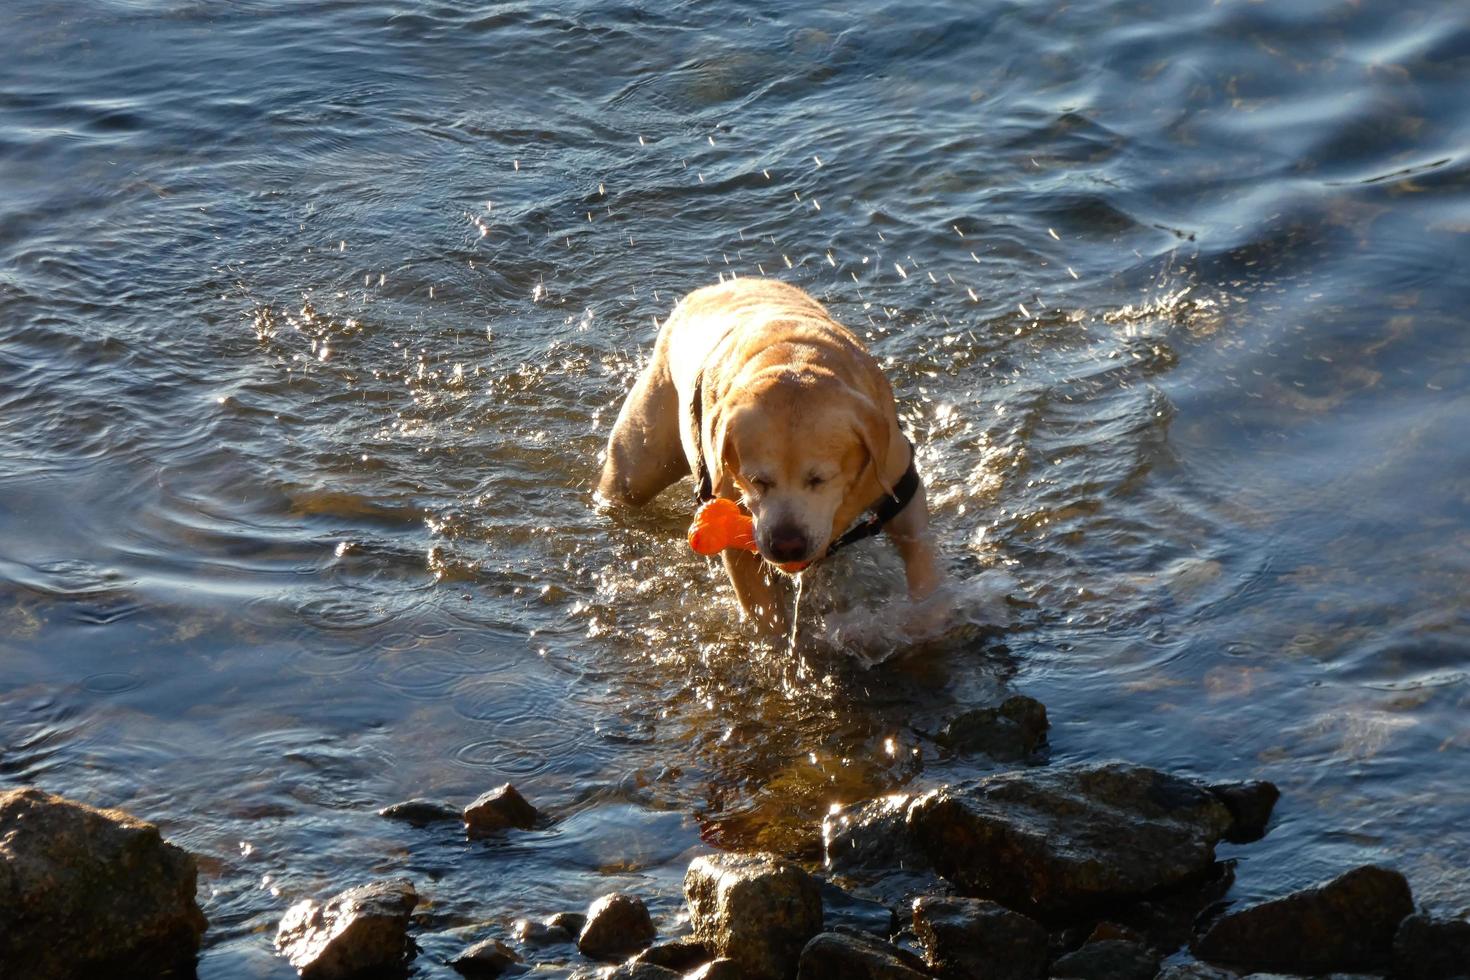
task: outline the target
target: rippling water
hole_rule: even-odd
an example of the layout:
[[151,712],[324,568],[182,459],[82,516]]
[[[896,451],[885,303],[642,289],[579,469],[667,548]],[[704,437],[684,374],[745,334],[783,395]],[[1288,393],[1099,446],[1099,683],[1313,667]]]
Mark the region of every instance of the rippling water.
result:
[[[1049,704],[1055,759],[1123,757],[1211,777],[1269,777],[1285,790],[1271,836],[1239,849],[1238,896],[1268,896],[1370,859],[1400,866],[1431,907],[1470,910],[1470,681],[1470,289],[1470,6],[1437,2],[861,2],[830,10],[754,4],[6,0],[0,27],[0,778],[135,811],[202,856],[209,930],[201,977],[290,976],[269,951],[270,929],[287,903],[388,872],[409,874],[429,898],[420,975],[449,976],[435,958],[519,915],[575,907],[617,885],[643,893],[669,929],[688,851],[713,844],[813,854],[815,819],[833,802],[973,772],[974,761],[946,759],[928,736],[960,709],[1017,688]],[[974,592],[1002,573],[1014,581],[1004,630],[957,629],[918,646],[886,633],[901,575],[884,544],[868,544],[817,572],[797,657],[759,647],[738,627],[723,576],[683,547],[684,487],[642,515],[597,514],[589,494],[609,425],[654,331],[680,293],[723,276],[765,273],[805,286],[866,337],[889,371],[920,454],[952,575]],[[507,778],[563,820],[552,833],[490,845],[384,823],[373,809],[413,794],[462,801]],[[902,663],[862,668],[900,646]]]

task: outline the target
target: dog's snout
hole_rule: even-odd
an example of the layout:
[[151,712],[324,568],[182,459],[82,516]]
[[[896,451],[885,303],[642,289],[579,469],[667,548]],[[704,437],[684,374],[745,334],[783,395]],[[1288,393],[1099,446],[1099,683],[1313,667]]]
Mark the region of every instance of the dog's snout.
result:
[[801,529],[791,525],[780,525],[772,529],[767,544],[769,558],[779,562],[790,562],[799,561],[805,558],[809,548],[808,538]]

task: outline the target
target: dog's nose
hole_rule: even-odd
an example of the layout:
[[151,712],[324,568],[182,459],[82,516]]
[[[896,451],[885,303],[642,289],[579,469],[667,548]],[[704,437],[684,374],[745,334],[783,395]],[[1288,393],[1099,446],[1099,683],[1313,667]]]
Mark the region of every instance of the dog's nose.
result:
[[809,546],[806,535],[799,529],[791,526],[778,526],[772,530],[768,543],[768,556],[778,562],[792,562],[801,560],[806,556]]

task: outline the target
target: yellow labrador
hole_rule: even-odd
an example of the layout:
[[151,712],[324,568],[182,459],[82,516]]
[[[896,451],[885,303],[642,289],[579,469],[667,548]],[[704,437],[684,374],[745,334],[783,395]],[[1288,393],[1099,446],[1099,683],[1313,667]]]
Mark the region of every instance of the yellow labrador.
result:
[[912,447],[899,429],[891,386],[864,345],[803,290],[772,280],[742,278],[697,290],[683,299],[660,330],[652,357],[624,403],[612,431],[598,489],[603,501],[642,505],[684,475],[695,475],[702,500],[714,495],[740,501],[753,517],[759,555],[730,548],[722,556],[743,611],[768,632],[780,632],[787,622],[775,571],[798,572],[839,546],[882,529],[892,539],[904,561],[910,598],[921,599],[935,591],[941,580],[923,486],[914,468]]

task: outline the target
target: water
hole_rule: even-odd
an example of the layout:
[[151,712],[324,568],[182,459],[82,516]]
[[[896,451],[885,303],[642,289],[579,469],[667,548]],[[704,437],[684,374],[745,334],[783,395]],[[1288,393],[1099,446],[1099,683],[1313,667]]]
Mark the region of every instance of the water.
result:
[[[636,889],[674,932],[683,864],[702,847],[760,846],[810,858],[828,804],[973,773],[926,737],[962,708],[1019,689],[1048,703],[1055,759],[1125,758],[1207,777],[1269,777],[1285,791],[1271,836],[1239,849],[1238,897],[1269,896],[1368,860],[1399,866],[1433,909],[1470,910],[1470,732],[1470,336],[1463,327],[1470,242],[1470,6],[1416,0],[1393,4],[1188,2],[743,4],[8,1],[0,25],[0,778],[138,812],[202,857],[206,977],[289,977],[268,941],[286,905],[382,874],[409,874],[426,894],[419,976],[449,976],[437,958],[524,915],[577,907],[615,886]],[[809,576],[797,656],[751,642],[716,569],[685,549],[686,486],[639,515],[599,515],[589,503],[599,450],[654,328],[681,293],[725,275],[763,273],[806,286],[867,339],[890,373],[916,444],[960,606],[1010,623],[896,637],[902,576],[885,543],[866,543]],[[462,802],[507,779],[562,821],[548,834],[487,843],[385,823],[373,810],[414,794]]]

